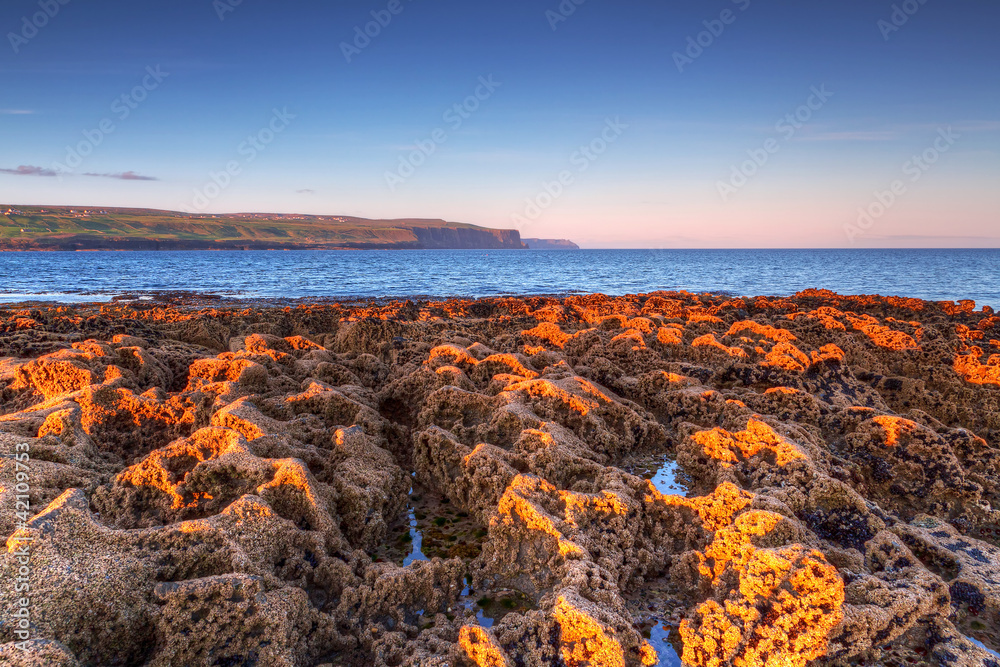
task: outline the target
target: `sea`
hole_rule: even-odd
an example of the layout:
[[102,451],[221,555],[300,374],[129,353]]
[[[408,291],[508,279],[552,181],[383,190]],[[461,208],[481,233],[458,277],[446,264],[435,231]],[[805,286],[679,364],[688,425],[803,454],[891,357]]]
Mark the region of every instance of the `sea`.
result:
[[43,252],[0,252],[0,303],[35,301],[69,303],[109,301],[115,299],[154,299],[167,293],[189,293],[214,298],[288,302],[307,299],[480,297],[506,295],[562,295],[588,293],[618,295],[666,290],[719,293],[736,296],[787,296],[808,288],[824,288],[843,294],[880,294],[935,300],[971,299],[1000,311],[1000,249],[943,250],[475,250]]

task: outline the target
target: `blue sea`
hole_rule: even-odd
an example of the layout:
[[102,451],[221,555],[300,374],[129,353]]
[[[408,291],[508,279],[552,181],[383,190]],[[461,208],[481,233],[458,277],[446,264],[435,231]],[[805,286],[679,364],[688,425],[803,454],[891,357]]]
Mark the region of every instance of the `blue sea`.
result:
[[1000,250],[689,250],[475,251],[398,250],[392,251],[310,251],[10,252],[0,253],[0,302],[41,301],[68,302],[106,301],[123,295],[141,298],[175,290],[240,299],[301,299],[306,298],[487,296],[602,292],[610,295],[680,289],[745,296],[786,296],[807,288],[824,288],[845,294],[885,294],[936,300],[971,299],[1000,310]]

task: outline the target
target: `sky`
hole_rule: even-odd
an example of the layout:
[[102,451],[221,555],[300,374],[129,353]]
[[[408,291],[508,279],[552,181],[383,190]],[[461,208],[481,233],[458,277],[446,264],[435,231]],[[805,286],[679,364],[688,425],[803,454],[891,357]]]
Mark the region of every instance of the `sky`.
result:
[[0,16],[0,204],[123,206],[216,213],[248,211],[442,219],[519,230],[523,237],[569,238],[589,248],[782,247],[1000,247],[1000,4],[981,0],[840,1],[786,0],[512,0],[488,3],[465,0],[4,0]]

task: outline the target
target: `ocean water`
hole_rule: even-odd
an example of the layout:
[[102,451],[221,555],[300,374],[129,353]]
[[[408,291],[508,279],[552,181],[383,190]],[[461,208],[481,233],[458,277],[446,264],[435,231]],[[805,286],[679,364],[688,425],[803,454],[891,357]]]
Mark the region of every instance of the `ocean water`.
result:
[[435,296],[482,296],[602,292],[609,295],[680,289],[726,293],[741,296],[786,296],[807,288],[824,288],[845,294],[885,294],[937,300],[971,299],[1000,310],[1000,250],[724,250],[444,251],[398,250],[392,251],[64,252],[0,252],[0,303],[33,300],[64,302],[105,301],[120,295],[143,296],[165,291],[184,291],[248,299],[272,299]]

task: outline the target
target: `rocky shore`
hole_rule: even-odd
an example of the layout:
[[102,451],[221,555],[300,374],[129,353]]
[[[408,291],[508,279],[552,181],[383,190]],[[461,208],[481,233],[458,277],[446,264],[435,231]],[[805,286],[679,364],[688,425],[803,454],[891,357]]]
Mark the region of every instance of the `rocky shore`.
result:
[[39,665],[638,666],[938,665],[1000,667],[1000,518],[1000,316],[972,304],[807,291],[790,298],[740,298],[682,293],[248,307],[240,304],[128,303],[66,307],[0,307],[0,529],[7,541],[0,563],[0,664]]

